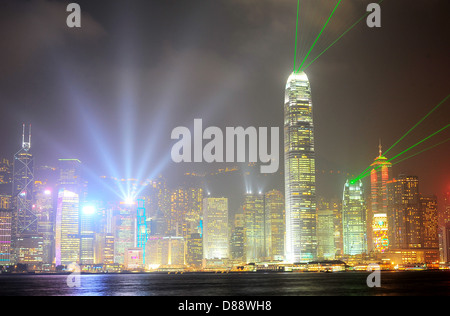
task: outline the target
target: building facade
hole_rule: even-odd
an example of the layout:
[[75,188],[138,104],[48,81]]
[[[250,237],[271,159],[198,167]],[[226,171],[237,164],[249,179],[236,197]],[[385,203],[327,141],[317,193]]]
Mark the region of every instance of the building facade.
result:
[[203,201],[203,259],[221,259],[229,257],[229,245],[228,222],[228,198],[205,198]]
[[313,108],[309,81],[305,73],[292,73],[288,79],[285,92],[284,117],[285,176],[286,224],[286,260],[290,262],[306,262],[317,258],[316,206],[316,186]]
[[351,180],[346,182],[343,193],[342,214],[343,249],[344,255],[358,255],[367,253],[367,234],[366,217],[367,209],[364,197],[364,190],[362,180],[355,181]]

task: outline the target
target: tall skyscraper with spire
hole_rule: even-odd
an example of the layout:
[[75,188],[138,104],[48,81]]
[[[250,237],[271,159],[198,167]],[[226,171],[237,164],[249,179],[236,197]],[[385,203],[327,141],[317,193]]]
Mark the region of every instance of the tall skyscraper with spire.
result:
[[316,190],[313,110],[310,85],[307,75],[303,72],[297,73],[293,72],[288,79],[285,92],[284,115],[285,174],[286,226],[286,262],[305,262],[314,260],[317,256],[316,209]]
[[25,138],[25,124],[23,124],[22,145],[21,149],[14,155],[13,184],[12,194],[14,201],[16,227],[15,231],[17,236],[37,233],[37,217],[32,208],[32,198],[34,179],[34,159],[31,153],[31,124],[29,127],[28,139]]
[[382,146],[380,140],[379,149],[379,155],[371,165],[370,181],[371,183],[371,197],[370,210],[368,218],[368,228],[369,250],[372,250],[376,252],[385,252],[389,246],[387,217],[388,209],[388,193],[387,184],[392,178],[392,173],[391,171],[392,165],[387,158],[382,155]]
[[33,264],[38,264],[42,262],[43,248],[43,241],[42,237],[38,235],[38,218],[36,213],[33,208],[34,163],[34,159],[31,150],[31,125],[29,126],[28,137],[25,136],[25,124],[23,124],[22,143],[22,147],[14,156],[13,179],[12,195],[14,212],[13,219],[14,224],[12,241],[14,254],[13,259],[16,263]]

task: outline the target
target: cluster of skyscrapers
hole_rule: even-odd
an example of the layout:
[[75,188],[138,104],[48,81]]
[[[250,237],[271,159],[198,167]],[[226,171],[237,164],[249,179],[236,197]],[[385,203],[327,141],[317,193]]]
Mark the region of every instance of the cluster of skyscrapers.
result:
[[120,185],[124,187],[143,186],[140,195],[134,199],[121,199],[117,196],[97,198],[83,175],[83,163],[77,159],[59,159],[57,167],[35,167],[30,137],[15,156],[12,164],[6,158],[2,162],[0,173],[2,184],[0,222],[1,266],[13,266],[17,270],[23,269],[49,271],[61,270],[75,263],[90,271],[116,271],[163,267],[182,267],[194,269],[231,265],[237,263],[267,260],[281,260],[284,256],[284,241],[285,227],[283,194],[276,190],[255,194],[243,193],[244,201],[239,210],[230,210],[229,198],[213,197],[206,193],[203,183],[199,176],[187,175],[180,177],[186,179],[174,187],[170,187],[162,176],[143,184],[131,179],[115,179],[101,176],[98,180],[103,189]]
[[334,213],[329,206],[317,205],[315,181],[315,161],[313,115],[310,84],[305,73],[292,73],[287,82],[284,108],[285,150],[286,238],[286,260],[290,262],[303,262],[318,259],[351,258],[385,260],[399,264],[424,263],[428,264],[448,260],[448,226],[450,211],[447,198],[442,212],[438,212],[436,196],[423,196],[419,191],[419,181],[417,176],[401,175],[396,179],[392,176],[392,164],[382,154],[380,143],[379,156],[374,160],[367,174],[370,178],[370,187],[367,193],[362,179],[348,179],[344,186],[341,210]]
[[370,178],[369,185],[362,179],[348,179],[342,188],[342,197],[329,199],[317,196],[313,112],[310,83],[305,73],[293,73],[287,81],[284,108],[285,189],[262,192],[243,192],[241,205],[235,209],[230,205],[234,197],[210,196],[201,177],[193,174],[186,175],[174,186],[169,186],[162,176],[140,184],[137,180],[101,177],[97,180],[105,187],[140,187],[139,195],[132,199],[92,196],[90,185],[83,176],[81,160],[75,159],[60,159],[57,167],[35,167],[31,147],[31,131],[26,135],[23,125],[22,147],[14,156],[13,163],[4,158],[0,165],[0,265],[18,270],[22,268],[47,271],[58,270],[74,263],[82,265],[87,270],[109,271],[182,268],[204,270],[265,262],[290,264],[339,259],[355,263],[373,260],[383,260],[400,265],[404,264],[448,262],[450,258],[450,196],[449,192],[439,213],[437,205],[437,197],[420,195],[418,177],[409,174],[393,178],[391,162],[379,152],[367,174]]

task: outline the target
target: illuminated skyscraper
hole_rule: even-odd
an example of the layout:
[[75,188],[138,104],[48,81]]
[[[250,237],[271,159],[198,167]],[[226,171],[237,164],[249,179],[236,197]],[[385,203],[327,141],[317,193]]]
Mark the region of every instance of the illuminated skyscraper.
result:
[[132,204],[121,203],[118,210],[116,210],[113,221],[114,243],[114,263],[119,264],[124,264],[126,255],[127,249],[135,248],[136,235],[135,231],[136,221],[136,205]]
[[421,196],[420,201],[421,216],[422,230],[422,247],[424,248],[425,258],[425,263],[439,263],[439,234],[437,196]]
[[442,226],[446,226],[450,221],[450,191],[444,194],[443,205],[440,212],[439,213],[439,225]]
[[342,209],[343,239],[343,253],[346,255],[357,255],[367,253],[366,216],[367,209],[364,197],[364,193],[362,181],[358,180],[359,181],[347,181],[344,188]]
[[186,264],[193,266],[198,268],[202,266],[203,254],[203,239],[201,234],[199,233],[194,233],[189,236],[189,237],[186,243]]
[[436,196],[422,196],[420,199],[420,206],[422,218],[422,243],[424,248],[435,248],[435,249],[439,247],[438,238],[438,209],[437,204],[438,204]]
[[0,162],[0,184],[6,184],[10,183],[12,179],[11,174],[12,165],[8,159],[4,159],[4,157]]
[[284,260],[285,238],[284,239],[285,232],[285,217],[284,196],[279,190],[273,190],[265,194],[265,237],[266,241],[265,245],[266,253],[266,257],[275,260]]
[[208,259],[221,259],[229,257],[229,248],[228,225],[228,198],[205,198],[203,201],[203,258]]
[[[38,234],[37,229],[38,223],[37,216],[32,206],[34,177],[34,159],[31,153],[31,125],[29,129],[28,140],[25,137],[25,125],[23,125],[22,144],[22,148],[14,155],[13,182],[12,195],[13,199],[14,219],[13,237],[14,249],[27,252],[26,248],[30,247],[33,249],[38,245],[34,242]],[[17,262],[22,263],[19,254],[15,253]],[[38,257],[43,255],[41,253]]]
[[411,176],[401,175],[396,179],[387,182],[388,198],[388,213],[389,241],[391,248],[397,248],[401,249],[416,248],[421,245],[421,233],[422,227],[421,222],[420,205],[419,180],[417,176]]
[[170,236],[179,236],[186,239],[189,234],[197,232],[197,227],[199,226],[200,218],[202,211],[203,191],[200,187],[186,186],[180,186],[172,192],[171,199],[171,209],[168,228]]
[[[382,149],[380,143],[379,150],[379,155],[371,165],[370,181],[371,183],[371,201],[368,218],[368,230],[369,234],[368,239],[369,251],[372,250],[376,252],[385,252],[389,246],[387,220],[384,224],[387,226],[381,230],[380,230],[377,223],[374,223],[376,216],[378,224],[381,222],[380,217],[387,218],[388,208],[388,203],[387,182],[391,180],[391,169],[392,165],[386,157],[382,156]],[[379,235],[383,231],[386,235],[375,237],[374,234],[374,228]]]
[[58,195],[56,215],[55,238],[55,253],[57,265],[67,265],[80,262],[80,208],[84,201],[85,190],[81,175],[81,161],[74,159],[59,159]]
[[4,265],[3,266],[11,264],[11,248],[12,226],[12,211],[7,209],[0,209],[0,265]]
[[95,242],[96,224],[99,218],[99,214],[97,214],[97,207],[94,202],[89,204],[86,204],[81,207],[80,220],[80,260],[81,264],[95,264]]
[[264,199],[264,194],[255,194],[249,193],[245,195],[245,200],[243,209],[244,215],[244,250],[245,260],[248,262],[256,262],[264,260],[266,256],[265,239],[265,222]]
[[61,188],[58,193],[58,197],[56,217],[55,251],[56,261],[56,265],[69,265],[73,263],[80,263],[80,249],[79,226],[79,194],[76,193],[64,188]]
[[313,110],[310,85],[306,73],[292,73],[287,82],[285,94],[284,115],[285,173],[286,241],[286,262],[306,262],[317,258],[316,206],[315,148],[314,141]]
[[33,207],[36,213],[38,220],[38,233],[43,239],[43,263],[48,264],[53,263],[54,255],[54,234],[54,220],[55,216],[53,202],[53,193],[51,189],[46,186],[46,184],[40,181],[36,181],[34,187],[35,197],[35,201]]
[[241,260],[244,258],[244,230],[245,222],[243,213],[235,214],[234,219],[232,230],[230,238],[230,253],[232,259]]
[[141,248],[143,252],[143,264],[145,264],[146,249],[146,245],[148,237],[148,231],[146,217],[146,213],[145,204],[144,200],[140,199],[137,202],[136,226],[136,246],[137,248]]

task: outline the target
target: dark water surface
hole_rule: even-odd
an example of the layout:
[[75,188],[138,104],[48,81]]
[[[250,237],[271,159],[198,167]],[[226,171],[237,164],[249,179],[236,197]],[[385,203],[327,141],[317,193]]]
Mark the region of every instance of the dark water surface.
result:
[[67,275],[0,275],[0,295],[23,296],[140,296],[278,296],[333,295],[357,296],[376,295],[450,295],[450,272],[445,271],[419,271],[417,272],[381,272],[381,288],[369,288],[366,282],[369,272],[321,273],[283,273],[201,274],[125,274],[81,275],[80,280],[81,288],[70,288],[67,284]]

